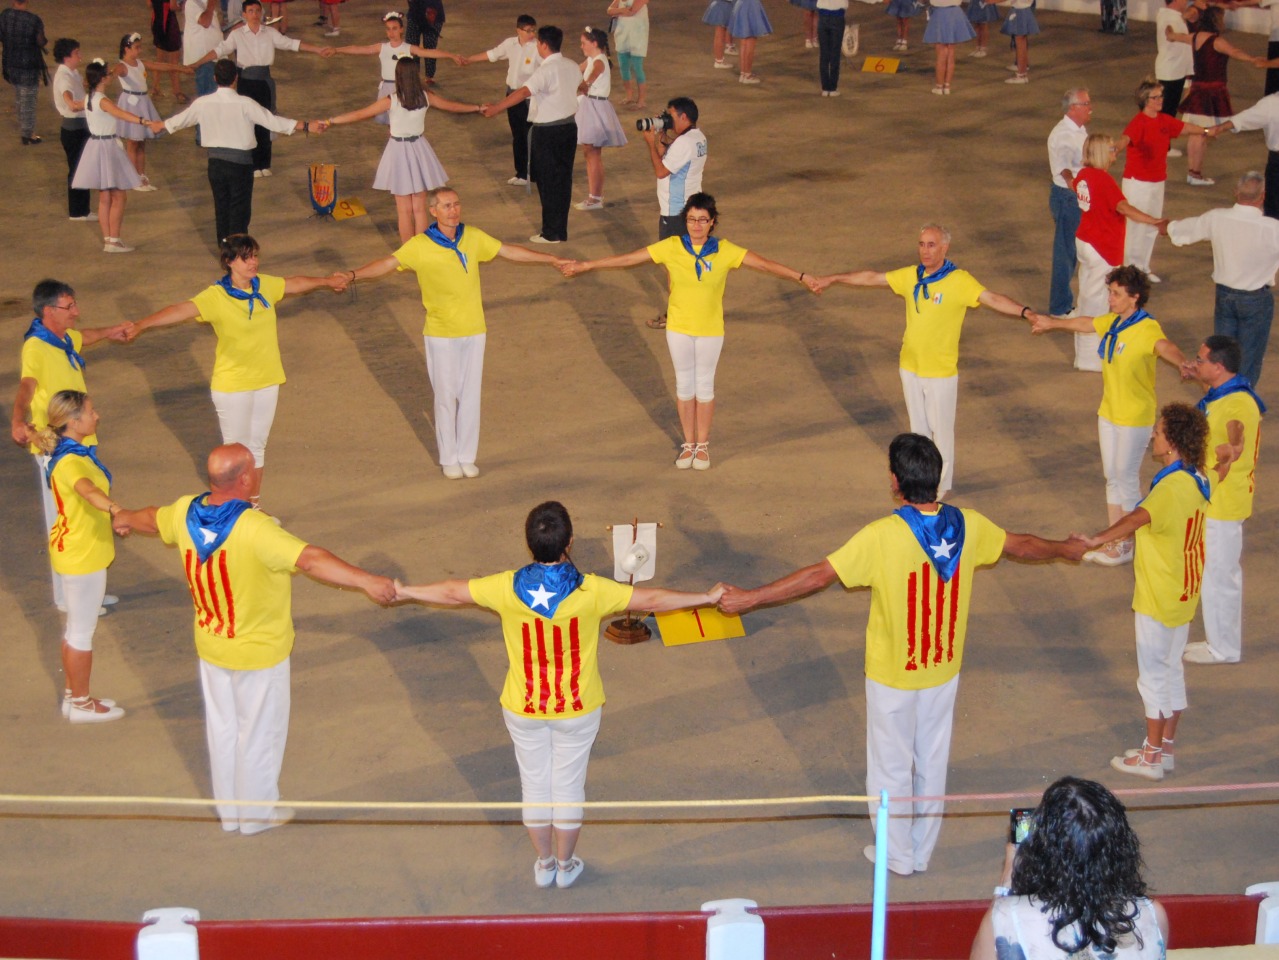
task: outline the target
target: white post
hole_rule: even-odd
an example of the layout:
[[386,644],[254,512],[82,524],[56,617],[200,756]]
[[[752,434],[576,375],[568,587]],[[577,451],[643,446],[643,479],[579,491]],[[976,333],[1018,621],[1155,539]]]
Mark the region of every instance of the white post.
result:
[[1244,892],[1248,895],[1265,894],[1265,899],[1259,904],[1255,944],[1279,944],[1279,882],[1268,882],[1249,885]]
[[702,912],[713,912],[707,923],[706,960],[764,960],[765,952],[764,923],[761,917],[747,912],[747,908],[754,908],[758,906],[754,900],[738,898],[709,901],[701,905]]
[[191,924],[199,920],[199,912],[191,908],[159,908],[145,912],[141,920],[147,925],[140,930],[136,942],[136,960],[198,960],[199,954],[197,929]]

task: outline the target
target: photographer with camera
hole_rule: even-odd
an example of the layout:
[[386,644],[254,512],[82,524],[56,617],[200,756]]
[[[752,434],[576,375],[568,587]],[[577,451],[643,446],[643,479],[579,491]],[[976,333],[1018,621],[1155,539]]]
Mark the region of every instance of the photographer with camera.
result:
[[[666,111],[656,117],[637,119],[636,127],[647,143],[656,178],[659,209],[658,240],[681,236],[686,231],[682,211],[688,198],[702,191],[702,178],[707,156],[707,138],[697,127],[698,111],[696,103],[689,97],[678,97],[668,101]],[[666,313],[646,322],[650,328],[662,329],[666,328]]]

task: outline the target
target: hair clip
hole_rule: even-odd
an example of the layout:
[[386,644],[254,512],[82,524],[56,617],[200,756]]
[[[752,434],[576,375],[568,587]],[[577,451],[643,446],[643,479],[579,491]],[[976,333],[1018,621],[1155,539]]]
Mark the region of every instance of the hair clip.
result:
[[91,62],[91,64],[99,66],[106,66],[106,62],[103,58],[99,57],[95,57]]
[[136,42],[140,41],[142,39],[140,34],[136,32],[130,34],[127,38],[128,43],[131,45]]
[[391,20],[398,20],[403,21],[403,17],[398,11],[390,11],[385,14],[383,18],[383,22]]

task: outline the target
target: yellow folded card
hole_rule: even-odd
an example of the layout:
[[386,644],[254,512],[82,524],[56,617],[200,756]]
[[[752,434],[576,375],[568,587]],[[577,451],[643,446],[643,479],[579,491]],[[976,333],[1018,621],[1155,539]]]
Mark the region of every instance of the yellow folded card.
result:
[[351,198],[341,200],[337,202],[333,210],[332,215],[334,219],[339,221],[355,217],[363,216],[367,214],[366,210],[358,199]]
[[663,644],[667,646],[682,645],[706,641],[727,639],[746,636],[740,616],[726,616],[713,607],[655,614]]
[[862,72],[887,73],[897,73],[900,64],[900,60],[895,58],[877,57],[873,57],[867,56],[863,64]]

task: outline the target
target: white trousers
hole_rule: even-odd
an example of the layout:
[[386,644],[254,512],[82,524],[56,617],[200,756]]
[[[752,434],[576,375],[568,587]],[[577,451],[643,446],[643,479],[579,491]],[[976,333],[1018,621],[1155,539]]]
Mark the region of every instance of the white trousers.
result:
[[67,646],[79,651],[91,651],[93,638],[99,618],[99,613],[106,590],[107,568],[85,575],[61,575],[67,612],[64,639]]
[[1169,718],[1177,711],[1184,710],[1187,704],[1182,656],[1186,645],[1189,624],[1173,627],[1169,627],[1144,614],[1134,612],[1138,673],[1137,688],[1142,698],[1146,717],[1150,719]]
[[[915,796],[936,796],[945,794],[954,709],[959,680],[958,676],[942,685],[917,691],[895,689],[866,678],[867,744],[867,794],[877,797],[883,789],[892,797]],[[939,837],[944,802],[932,802],[890,803],[889,838],[889,867],[898,872],[925,871]],[[872,823],[879,806],[878,799],[870,802]]]
[[923,377],[899,368],[911,431],[933,439],[944,461],[938,495],[942,496],[952,488],[953,480],[955,445],[955,430],[958,376],[939,378]]
[[[1124,262],[1148,273],[1158,231],[1156,227],[1128,220],[1126,225]],[[1122,191],[1126,200],[1137,209],[1157,218],[1162,216],[1164,204],[1166,181],[1150,182],[1125,177],[1122,181]]]
[[708,403],[714,400],[715,392],[714,388],[717,365],[722,351],[724,336],[695,336],[668,331],[666,338],[675,373],[677,399],[681,401],[697,400],[702,403]]
[[[602,707],[578,717],[552,720],[525,717],[503,707],[503,717],[513,744],[520,773],[523,801],[527,803],[548,802],[576,803],[585,800],[585,782],[590,752],[599,730]],[[581,827],[582,807],[540,808],[527,806],[523,811],[523,823],[528,826],[542,826],[552,821],[556,828],[566,830]]]
[[[277,802],[280,798],[278,783],[287,739],[290,709],[290,662],[287,658],[278,665],[262,670],[231,670],[200,661],[200,677],[204,697],[213,794],[216,801],[229,800]],[[259,833],[272,818],[271,807],[239,806],[218,803],[216,808],[225,832]]]
[[1106,503],[1119,505],[1126,511],[1132,511],[1141,498],[1140,481],[1140,470],[1154,427],[1131,427],[1119,426],[1104,418],[1098,416],[1098,433],[1104,475],[1106,483]]
[[242,443],[252,452],[257,468],[263,468],[265,461],[265,450],[278,402],[279,385],[275,385],[257,390],[229,392],[210,391],[218,417],[224,444]]
[[450,338],[424,337],[427,372],[433,389],[435,429],[440,466],[475,464],[477,456],[480,427],[481,403],[481,386],[486,333],[472,336]]
[[[1078,268],[1078,293],[1076,313],[1080,316],[1094,317],[1109,313],[1108,293],[1105,278],[1115,267],[1104,259],[1091,244],[1076,238],[1076,249]],[[1074,337],[1075,345],[1074,368],[1085,371],[1098,372],[1102,369],[1097,350],[1100,344],[1100,337],[1094,333],[1076,333]]]
[[1205,559],[1200,600],[1206,639],[1213,653],[1228,662],[1240,661],[1242,649],[1243,574],[1240,560],[1243,546],[1243,520],[1217,520],[1209,518],[1206,525],[1205,540]]
[[[33,458],[37,472],[44,522],[45,539],[47,549],[50,532],[57,520],[57,510],[51,489],[45,478],[45,471],[51,457],[44,455],[35,455]],[[66,601],[62,575],[53,570],[50,555],[50,570],[53,598],[55,607],[66,608]]]

